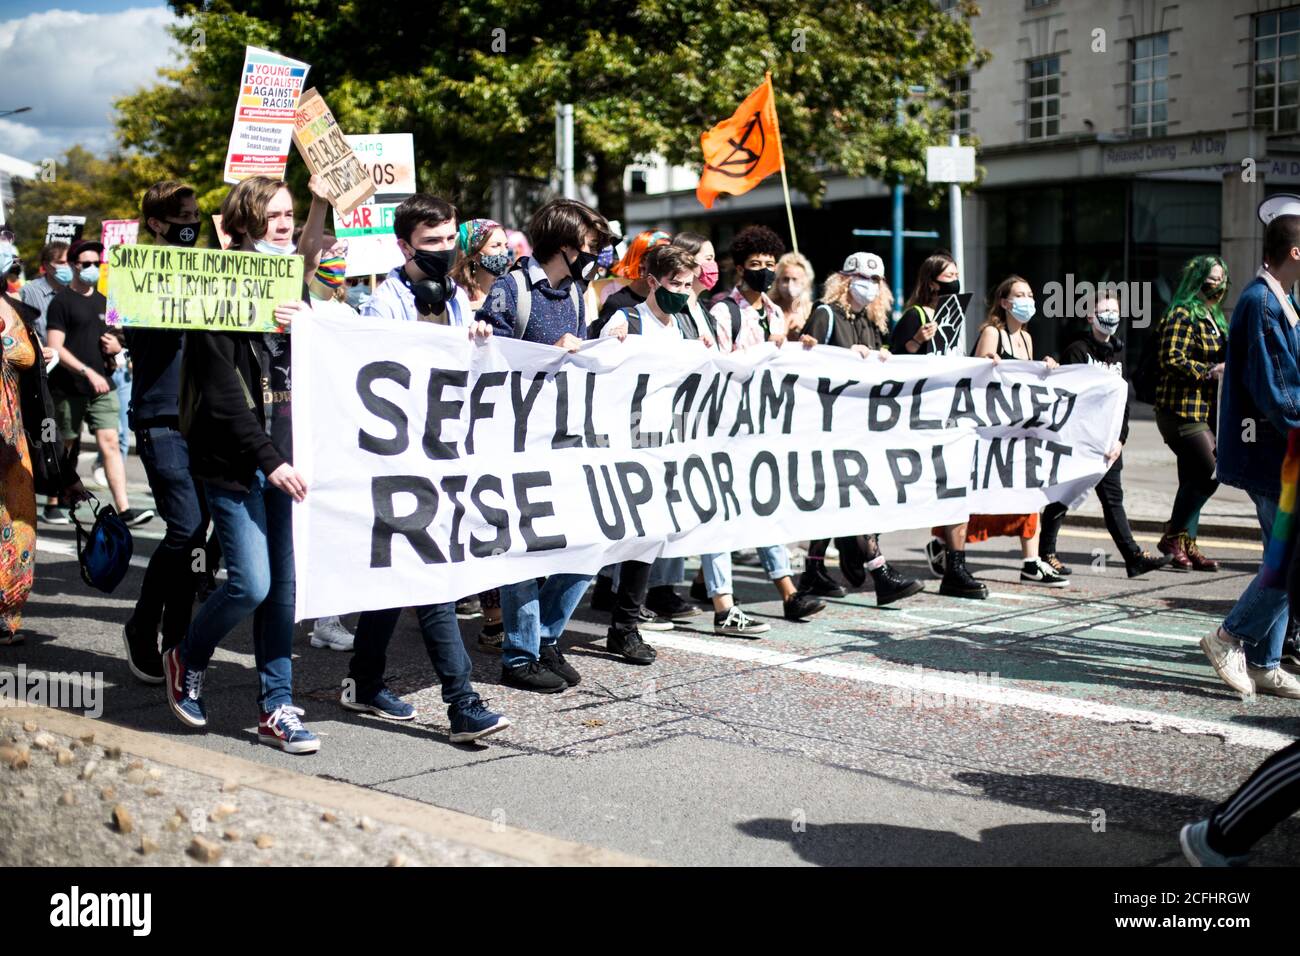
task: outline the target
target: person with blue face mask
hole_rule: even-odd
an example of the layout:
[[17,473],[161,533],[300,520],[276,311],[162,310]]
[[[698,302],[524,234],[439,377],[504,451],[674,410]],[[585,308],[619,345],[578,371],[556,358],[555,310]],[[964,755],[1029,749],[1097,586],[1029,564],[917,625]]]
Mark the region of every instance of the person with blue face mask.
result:
[[[1119,440],[1106,457],[1110,468],[1094,488],[1102,507],[1105,524],[1124,561],[1128,577],[1135,577],[1169,565],[1171,558],[1164,555],[1154,556],[1140,548],[1134,539],[1124,506],[1121,480],[1123,465],[1122,450],[1129,436],[1129,406],[1126,402]],[[1088,317],[1088,329],[1062,350],[1061,365],[1085,364],[1124,378],[1124,343],[1117,334],[1122,321],[1119,302],[1111,295],[1098,298]],[[1064,568],[1056,554],[1058,532],[1069,509],[1062,503],[1053,503],[1044,508],[1039,546],[1042,559],[1058,571]]]
[[43,344],[46,337],[46,318],[49,306],[56,294],[68,286],[72,279],[72,270],[67,261],[68,244],[62,241],[47,243],[41,250],[41,276],[25,284],[19,296],[23,303],[38,310],[39,315],[35,322],[35,330]]
[[[1012,275],[1003,280],[994,292],[989,316],[981,327],[973,355],[996,361],[1034,361],[1033,342],[1026,328],[1037,312],[1031,285],[1020,276]],[[967,542],[977,542],[991,537],[1014,536],[1020,539],[1023,563],[1020,577],[1021,582],[1059,588],[1068,587],[1068,570],[1059,565],[1054,567],[1039,557],[1039,514],[1020,515],[972,515],[968,523]],[[1056,360],[1048,355],[1042,363],[1050,370],[1058,367]]]

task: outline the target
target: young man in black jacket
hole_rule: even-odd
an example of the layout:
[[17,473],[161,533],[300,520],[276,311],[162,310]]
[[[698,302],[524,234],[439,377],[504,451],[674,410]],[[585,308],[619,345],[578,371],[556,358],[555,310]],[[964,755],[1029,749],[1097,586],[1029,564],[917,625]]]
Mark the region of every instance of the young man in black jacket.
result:
[[[1113,463],[1095,487],[1107,528],[1123,559],[1129,577],[1135,577],[1167,565],[1171,559],[1167,556],[1155,557],[1140,548],[1134,540],[1123,504],[1122,473],[1122,447],[1127,441],[1129,429],[1129,404],[1127,400],[1119,440],[1106,458]],[[1089,331],[1067,346],[1060,356],[1060,364],[1090,364],[1124,379],[1123,342],[1116,335],[1120,322],[1119,302],[1113,297],[1107,296],[1097,300],[1089,321]],[[1071,573],[1056,556],[1057,538],[1068,508],[1063,503],[1052,503],[1044,509],[1039,547],[1043,560],[1059,573]]]

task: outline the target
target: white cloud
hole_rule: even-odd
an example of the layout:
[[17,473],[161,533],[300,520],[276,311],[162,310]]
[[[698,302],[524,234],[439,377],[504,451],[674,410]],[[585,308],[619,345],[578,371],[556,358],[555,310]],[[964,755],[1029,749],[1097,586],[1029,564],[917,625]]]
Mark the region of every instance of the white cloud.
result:
[[96,151],[106,150],[113,138],[112,100],[158,81],[157,70],[177,62],[177,44],[165,29],[177,19],[167,7],[161,7],[135,8],[111,14],[93,14],[54,10],[36,13],[0,24],[0,110],[31,106],[31,112],[0,120],[0,151],[34,162],[58,155],[76,142]]

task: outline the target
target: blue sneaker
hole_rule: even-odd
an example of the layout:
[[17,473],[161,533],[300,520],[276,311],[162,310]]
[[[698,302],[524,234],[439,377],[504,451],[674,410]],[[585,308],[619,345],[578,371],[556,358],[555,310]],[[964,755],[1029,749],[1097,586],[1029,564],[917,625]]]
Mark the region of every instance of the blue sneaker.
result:
[[417,712],[414,706],[403,701],[386,687],[381,687],[367,702],[354,699],[355,693],[352,683],[346,683],[339,702],[343,708],[352,711],[372,714],[389,720],[404,721],[413,719]]
[[286,752],[296,754],[313,753],[319,750],[320,742],[317,737],[303,726],[299,718],[305,713],[302,709],[289,704],[279,705],[273,712],[260,712],[258,734],[259,742],[274,746]]
[[163,654],[163,664],[167,688],[167,699],[170,709],[181,722],[190,727],[201,728],[206,726],[206,712],[201,696],[205,671],[186,668],[178,645]]
[[1247,865],[1248,856],[1226,856],[1211,848],[1207,840],[1209,821],[1203,820],[1198,822],[1185,825],[1180,832],[1179,840],[1184,854],[1190,865],[1194,867],[1238,867]]
[[496,733],[509,727],[511,723],[507,718],[488,709],[480,697],[473,695],[465,700],[453,705],[448,708],[451,730],[450,740],[454,743],[462,743],[471,742]]

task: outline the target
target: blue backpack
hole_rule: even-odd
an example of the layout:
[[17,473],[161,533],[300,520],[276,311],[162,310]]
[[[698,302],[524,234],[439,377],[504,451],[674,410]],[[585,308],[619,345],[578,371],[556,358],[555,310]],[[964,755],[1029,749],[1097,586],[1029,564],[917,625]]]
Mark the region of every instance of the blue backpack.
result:
[[100,504],[92,495],[92,508],[95,518],[90,530],[86,531],[73,512],[76,529],[78,558],[83,579],[88,585],[106,593],[111,593],[126,575],[133,552],[133,539],[129,530],[113,506]]

